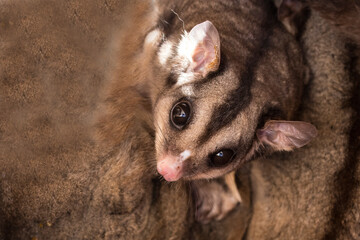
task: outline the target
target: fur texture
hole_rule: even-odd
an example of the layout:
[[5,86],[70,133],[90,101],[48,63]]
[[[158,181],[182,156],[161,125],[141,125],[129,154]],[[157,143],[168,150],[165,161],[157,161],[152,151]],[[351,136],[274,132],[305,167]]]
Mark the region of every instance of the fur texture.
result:
[[[308,239],[359,239],[360,206],[359,127],[359,63],[353,46],[347,44],[338,31],[316,14],[309,19],[303,40],[307,60],[311,67],[312,79],[307,89],[299,118],[312,121],[319,129],[319,135],[316,141],[304,149],[293,153],[280,154],[268,160],[254,163],[250,173],[248,168],[240,169],[237,176],[243,202],[235,211],[222,221],[203,225],[193,222],[191,207],[186,189],[183,185],[165,184],[155,176],[155,166],[146,165],[152,145],[146,125],[130,125],[136,130],[128,136],[129,143],[114,147],[119,141],[115,138],[99,150],[89,136],[100,89],[106,78],[111,59],[107,58],[114,49],[108,46],[114,35],[114,29],[124,29],[130,18],[147,17],[144,1],[91,1],[76,0],[71,2],[49,1],[1,1],[0,6],[0,222],[0,239],[151,239],[240,239],[247,233],[247,239]],[[133,156],[136,161],[131,162],[128,157],[119,153],[119,149]],[[144,172],[143,164],[154,169]],[[251,227],[245,229],[251,219]],[[139,146],[143,146],[142,151],[137,151]],[[132,97],[131,101],[137,101],[137,97]],[[140,118],[147,118],[140,113]]]
[[358,44],[360,43],[360,1],[356,0],[346,0],[342,1],[336,0],[325,1],[321,0],[306,0],[305,2],[314,10],[318,12],[321,16],[329,21],[333,25],[341,32],[346,36],[354,41]]
[[358,58],[354,56],[354,48],[349,48],[344,38],[338,35],[338,30],[333,28],[314,11],[307,24],[303,40],[306,57],[311,68],[312,78],[300,115],[301,119],[311,121],[318,127],[319,134],[315,141],[310,146],[290,154],[279,154],[266,161],[257,161],[253,163],[251,172],[253,195],[253,202],[254,212],[247,235],[247,239],[298,239],[299,235],[303,239],[358,239],[360,232],[359,223],[359,181],[357,172],[359,171],[359,139],[355,140],[353,136],[359,136],[359,129],[356,125],[359,118],[359,109],[350,103],[359,97],[350,97],[359,90],[358,79]]

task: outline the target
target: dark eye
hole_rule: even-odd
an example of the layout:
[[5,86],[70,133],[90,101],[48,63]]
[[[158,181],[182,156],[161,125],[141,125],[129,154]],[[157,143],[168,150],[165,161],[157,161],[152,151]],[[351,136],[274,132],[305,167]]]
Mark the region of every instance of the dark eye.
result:
[[172,123],[176,128],[181,129],[188,123],[190,118],[191,110],[189,103],[184,101],[181,101],[173,106],[173,107],[170,114],[170,118]]
[[211,165],[216,167],[220,167],[225,165],[227,164],[234,158],[235,154],[233,150],[229,149],[224,149],[220,151],[216,153],[215,153],[210,157]]

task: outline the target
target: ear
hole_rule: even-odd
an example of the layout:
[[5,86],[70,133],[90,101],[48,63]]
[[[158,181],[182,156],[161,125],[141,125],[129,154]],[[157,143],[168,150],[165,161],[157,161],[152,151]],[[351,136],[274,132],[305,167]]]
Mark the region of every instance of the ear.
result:
[[279,121],[269,120],[265,125],[263,129],[257,130],[257,136],[260,142],[267,144],[271,146],[276,150],[281,150],[290,151],[295,148],[299,148],[309,143],[312,139],[316,137],[317,133],[317,129],[311,124],[306,122],[296,121]]
[[193,27],[191,31],[187,34],[183,38],[179,45],[179,53],[183,54],[190,61],[190,65],[187,71],[190,72],[200,74],[203,78],[210,72],[215,71],[218,69],[220,62],[220,38],[217,30],[213,24],[208,20]]

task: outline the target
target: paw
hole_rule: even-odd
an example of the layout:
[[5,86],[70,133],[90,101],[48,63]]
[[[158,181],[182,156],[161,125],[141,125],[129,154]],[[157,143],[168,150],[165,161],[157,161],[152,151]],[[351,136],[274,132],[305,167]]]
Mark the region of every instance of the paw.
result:
[[208,223],[213,220],[220,220],[224,218],[230,211],[236,207],[239,202],[236,198],[229,194],[219,194],[221,195],[212,194],[212,195],[205,198],[199,199],[197,200],[196,211],[195,216],[197,221],[200,222],[204,224]]
[[229,188],[223,181],[225,179],[216,179],[216,180],[197,182],[194,191],[195,202],[196,206],[195,215],[196,220],[204,224],[208,223],[213,220],[221,220],[239,204],[239,198],[232,193]]

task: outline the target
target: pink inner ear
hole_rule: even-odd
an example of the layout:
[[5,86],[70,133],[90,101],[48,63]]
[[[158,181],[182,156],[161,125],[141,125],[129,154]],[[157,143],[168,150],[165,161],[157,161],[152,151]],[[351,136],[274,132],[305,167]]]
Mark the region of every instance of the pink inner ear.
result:
[[309,143],[312,139],[316,137],[317,131],[315,127],[309,123],[297,121],[277,121],[271,120],[266,123],[263,129],[257,130],[257,136],[260,141],[271,146],[276,150],[282,150],[289,151],[295,148],[299,148]]
[[220,40],[218,32],[214,26],[210,21],[206,21],[197,25],[190,31],[189,36],[192,43],[195,47],[191,50],[192,52],[190,53],[192,62],[191,67],[192,71],[199,73],[204,77],[210,72],[218,69],[220,62]]
[[194,64],[193,71],[198,72],[199,72],[200,69],[204,67],[205,57],[205,50],[202,48],[199,47],[194,50],[194,54],[192,58]]
[[198,48],[196,49],[195,49],[194,53],[193,58],[192,58],[194,62],[199,62],[203,60],[205,55],[205,50],[202,48]]

